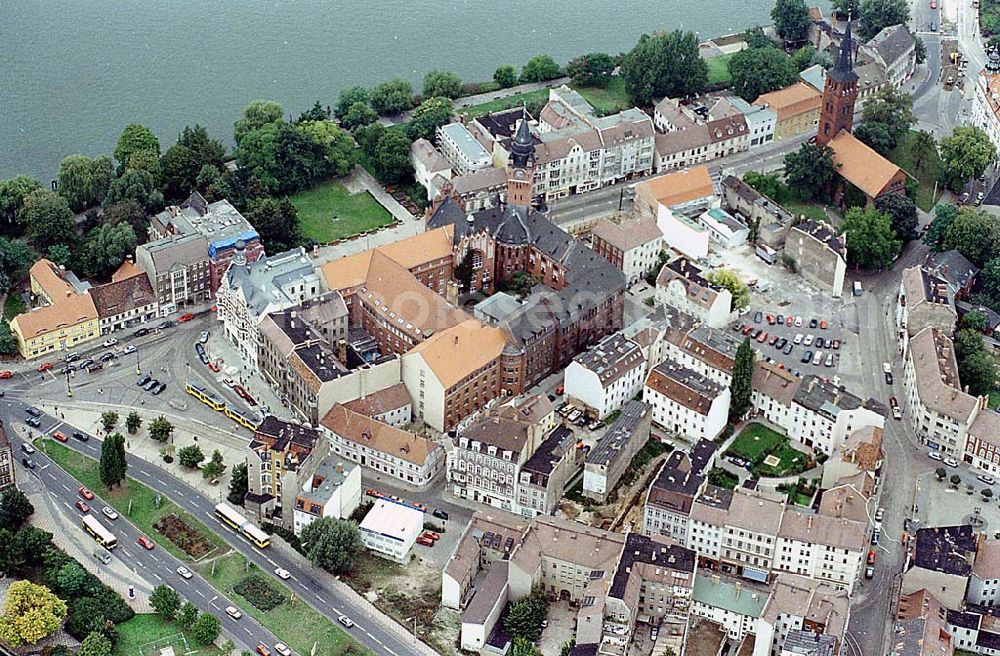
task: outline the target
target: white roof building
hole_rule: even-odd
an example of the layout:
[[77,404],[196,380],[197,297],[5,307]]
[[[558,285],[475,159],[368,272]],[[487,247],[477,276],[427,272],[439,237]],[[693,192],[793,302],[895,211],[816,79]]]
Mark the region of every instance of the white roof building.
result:
[[363,543],[371,551],[379,555],[401,562],[405,560],[417,538],[423,530],[423,512],[413,507],[385,499],[378,499],[359,526]]

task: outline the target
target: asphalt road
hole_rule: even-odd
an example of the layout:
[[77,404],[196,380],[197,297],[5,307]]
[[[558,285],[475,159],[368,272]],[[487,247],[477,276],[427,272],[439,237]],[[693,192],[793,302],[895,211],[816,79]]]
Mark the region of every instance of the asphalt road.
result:
[[[99,512],[101,507],[107,505],[95,491],[95,499],[86,502],[91,508],[90,513],[101,521],[119,540],[118,546],[109,553],[154,585],[166,584],[178,591],[182,598],[191,602],[202,612],[210,613],[219,617],[225,635],[231,636],[236,643],[244,645],[251,650],[261,643],[271,646],[281,641],[247,614],[236,621],[223,611],[228,606],[235,605],[196,573],[188,580],[175,571],[183,564],[163,548],[147,550],[136,543],[143,533],[122,515],[112,522]],[[80,483],[38,450],[32,457],[37,466],[33,471],[22,467],[20,474],[33,476],[62,504],[68,509],[69,514],[82,516],[75,504]],[[20,439],[14,438],[12,442],[16,452],[21,455]],[[101,549],[95,542],[94,549]]]
[[[356,626],[348,631],[353,638],[376,653],[394,656],[423,656],[426,650],[417,645],[415,639],[404,640],[399,637],[399,631],[388,630],[379,622],[373,621],[373,607],[359,603],[343,590],[336,589],[337,583],[325,580],[332,578],[314,569],[307,560],[297,555],[290,557],[273,549],[261,550],[230,530],[214,516],[215,501],[208,499],[179,479],[140,458],[127,454],[128,475],[169,498],[180,507],[211,527],[218,527],[217,533],[228,545],[266,572],[280,567],[292,573],[292,579],[286,582],[295,592],[298,597],[335,622],[340,615],[346,615],[355,621]],[[184,582],[174,571],[180,563],[161,550],[147,553],[134,544],[140,533],[129,524],[127,557],[135,557],[139,563],[143,557],[156,568],[153,578],[174,576],[170,584],[180,590]],[[38,473],[53,493],[73,495],[80,484],[40,453],[38,460],[50,465]],[[93,435],[86,443],[70,439],[66,446],[98,459],[102,440]],[[50,415],[42,415],[40,431],[46,435],[59,428],[65,432],[79,430]],[[9,398],[11,418],[20,420],[28,404]],[[202,593],[212,592],[204,601],[218,593],[196,576],[200,585],[208,586]],[[241,638],[248,634],[240,627],[236,627],[242,634],[233,633]],[[271,645],[276,638],[267,633]],[[60,479],[46,477],[49,472]],[[252,632],[252,637],[265,634]],[[116,523],[127,524],[122,518]],[[224,624],[229,630],[234,626]],[[247,623],[246,616],[240,622]]]

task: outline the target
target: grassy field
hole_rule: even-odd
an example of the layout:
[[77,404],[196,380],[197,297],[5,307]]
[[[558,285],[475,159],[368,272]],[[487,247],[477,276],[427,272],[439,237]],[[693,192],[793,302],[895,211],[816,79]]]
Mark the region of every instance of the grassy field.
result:
[[635,106],[625,89],[625,80],[619,76],[611,77],[611,81],[606,88],[594,87],[581,87],[576,89],[597,111],[598,115],[609,115]]
[[[184,643],[180,640],[174,641],[168,639],[181,634],[181,630],[177,625],[166,621],[154,614],[138,614],[128,621],[117,626],[120,638],[113,652],[115,656],[154,656],[159,653],[158,647],[172,645],[176,654],[188,654],[188,656],[219,656],[221,653],[219,649],[213,646],[199,648],[193,638],[187,637],[187,647],[195,651],[184,652]],[[140,648],[154,641],[159,642],[140,652]]]
[[778,477],[796,474],[800,473],[806,469],[808,458],[806,455],[792,447],[786,439],[767,455],[777,456],[780,460],[778,465],[773,468],[762,463],[755,466],[754,470],[759,476],[772,477]]
[[[212,563],[203,563],[197,567],[199,573],[219,590],[229,594],[234,603],[287,643],[298,654],[309,654],[316,643],[316,653],[331,656],[350,653],[359,655],[370,653],[362,649],[331,621],[301,601],[289,601],[290,591],[275,580],[270,583],[286,596],[286,602],[267,612],[259,611],[243,597],[230,591],[247,575],[244,556],[234,553],[217,559]],[[250,572],[264,573],[255,566],[251,565]]]
[[344,186],[334,181],[327,181],[293,195],[290,199],[298,210],[302,236],[320,243],[325,243],[353,236],[371,229],[393,224],[396,219],[368,193],[350,194]]
[[731,79],[728,67],[728,63],[736,53],[729,53],[705,60],[709,67],[708,78],[708,84],[711,85],[725,83],[729,83]]
[[526,104],[540,103],[544,102],[548,97],[548,89],[542,89],[536,91],[521,93],[472,106],[458,109],[459,114],[471,117],[475,117],[485,115],[491,112],[501,111]]
[[751,423],[736,437],[726,454],[738,455],[752,462],[758,461],[781,445],[787,442],[787,438],[779,433],[759,423]]
[[822,207],[814,202],[808,201],[789,200],[781,204],[784,208],[795,216],[804,215],[810,219],[820,221],[829,221],[827,216]]
[[888,159],[915,177],[919,183],[915,201],[918,207],[924,211],[932,211],[936,200],[934,196],[935,183],[939,176],[940,168],[940,161],[936,153],[932,156],[932,160],[925,165],[923,171],[917,172],[910,155],[910,147],[917,132],[911,130],[899,141],[895,149],[889,153]]
[[120,513],[128,518],[174,556],[182,560],[190,560],[189,556],[154,529],[153,524],[162,517],[172,513],[177,515],[219,549],[228,550],[228,546],[211,530],[198,520],[182,510],[167,498],[161,498],[158,506],[156,501],[158,494],[153,490],[130,478],[121,487],[109,492],[102,485],[97,461],[74,451],[50,438],[39,438],[34,442],[59,465],[85,486],[95,491]]

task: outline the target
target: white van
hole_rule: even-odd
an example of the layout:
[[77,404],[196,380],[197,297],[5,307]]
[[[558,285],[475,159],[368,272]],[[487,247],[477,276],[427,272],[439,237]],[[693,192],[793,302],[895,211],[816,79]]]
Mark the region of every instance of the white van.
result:
[[818,366],[822,364],[824,355],[822,351],[817,350],[814,355],[812,362],[813,366]]

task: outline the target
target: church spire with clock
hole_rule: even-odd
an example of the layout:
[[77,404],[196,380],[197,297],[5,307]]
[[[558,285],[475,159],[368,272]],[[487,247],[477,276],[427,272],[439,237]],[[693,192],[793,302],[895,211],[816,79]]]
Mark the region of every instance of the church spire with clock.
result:
[[835,138],[843,130],[852,131],[855,106],[857,100],[859,75],[853,70],[852,56],[853,44],[850,15],[848,19],[837,62],[826,75],[817,140],[817,144],[824,145]]
[[511,143],[510,155],[507,166],[507,202],[512,206],[530,207],[532,203],[535,162],[534,151],[534,139],[530,133],[527,110],[523,114]]

